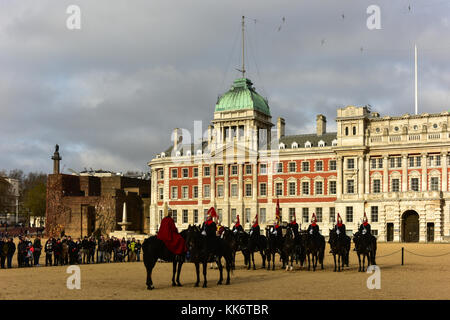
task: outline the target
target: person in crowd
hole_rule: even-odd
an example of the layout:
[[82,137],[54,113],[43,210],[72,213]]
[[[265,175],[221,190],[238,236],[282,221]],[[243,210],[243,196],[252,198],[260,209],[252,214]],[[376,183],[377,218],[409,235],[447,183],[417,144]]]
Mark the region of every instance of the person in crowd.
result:
[[5,269],[5,265],[8,252],[8,243],[6,238],[4,236],[0,241],[0,258],[1,268],[4,269]]
[[46,254],[45,262],[45,266],[49,266],[48,265],[52,266],[52,261],[54,240],[51,236],[46,242],[44,248],[44,250]]
[[128,261],[131,262],[135,262],[136,260],[136,244],[135,237],[134,239],[133,237],[128,246],[129,252],[129,257]]
[[137,261],[140,262],[140,254],[142,246],[141,242],[139,241],[141,240],[137,240],[136,247],[136,253]]
[[12,237],[10,237],[8,241],[8,245],[7,262],[7,266],[8,268],[12,268],[12,261],[14,254],[16,250],[16,246],[14,242]]
[[39,261],[41,253],[42,248],[41,239],[39,235],[38,235],[34,241],[33,245],[34,251],[34,264],[35,266],[39,266]]

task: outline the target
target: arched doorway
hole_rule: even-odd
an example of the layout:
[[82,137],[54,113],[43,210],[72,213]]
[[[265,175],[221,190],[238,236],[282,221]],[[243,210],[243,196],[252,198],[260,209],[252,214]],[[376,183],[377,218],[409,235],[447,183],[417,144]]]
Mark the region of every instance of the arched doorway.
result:
[[405,212],[404,212],[402,216],[402,241],[405,242],[418,242],[419,240],[419,216],[417,212],[413,210],[409,210]]

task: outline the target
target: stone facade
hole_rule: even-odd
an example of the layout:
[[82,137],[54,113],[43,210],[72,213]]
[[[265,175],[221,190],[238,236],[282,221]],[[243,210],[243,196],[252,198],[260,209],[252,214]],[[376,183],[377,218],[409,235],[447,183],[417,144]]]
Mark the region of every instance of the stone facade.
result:
[[251,107],[247,109],[231,105],[224,108],[220,97],[221,109],[216,111],[205,141],[192,144],[184,142],[177,131],[176,143],[149,162],[152,174],[152,191],[150,211],[150,232],[155,233],[158,229],[165,202],[176,212],[178,228],[183,229],[190,224],[203,222],[205,213],[212,205],[218,211],[223,225],[232,226],[236,215],[240,215],[243,226],[248,229],[256,214],[262,226],[272,223],[275,217],[276,202],[279,198],[283,221],[289,221],[295,215],[302,228],[306,228],[314,211],[318,217],[321,231],[325,236],[333,226],[337,213],[341,215],[349,233],[356,232],[365,211],[374,231],[380,241],[444,241],[450,237],[450,193],[448,189],[448,151],[450,144],[449,113],[391,116],[382,117],[367,107],[349,106],[337,109],[337,132],[326,133],[326,118],[322,115],[317,116],[317,131],[311,134],[285,136],[285,119],[278,118],[275,134],[273,133],[270,112],[263,112]]
[[99,234],[107,235],[111,232],[121,228],[116,224],[122,220],[123,203],[127,202],[128,219],[131,223],[129,229],[139,233],[149,233],[148,223],[149,219],[148,210],[143,209],[149,207],[150,201],[150,181],[119,176],[103,177],[70,175],[62,174],[49,174],[47,182],[46,236],[60,236],[61,232],[76,237],[88,236],[95,232]]

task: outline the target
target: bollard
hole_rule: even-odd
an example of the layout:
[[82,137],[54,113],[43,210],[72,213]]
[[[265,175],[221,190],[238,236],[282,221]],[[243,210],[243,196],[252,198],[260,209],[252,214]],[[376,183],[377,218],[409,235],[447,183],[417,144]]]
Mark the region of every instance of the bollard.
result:
[[401,264],[403,267],[404,263],[404,247],[402,247],[402,253],[401,257],[402,255],[401,260],[402,258]]

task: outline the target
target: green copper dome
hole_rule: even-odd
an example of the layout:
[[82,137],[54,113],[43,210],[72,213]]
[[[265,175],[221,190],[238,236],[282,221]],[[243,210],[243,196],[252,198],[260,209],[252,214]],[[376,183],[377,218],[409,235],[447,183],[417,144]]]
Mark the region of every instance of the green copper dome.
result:
[[266,100],[255,91],[250,80],[246,78],[240,78],[235,80],[230,90],[219,97],[215,108],[215,112],[223,112],[241,110],[253,109],[270,116],[270,111],[267,100]]

